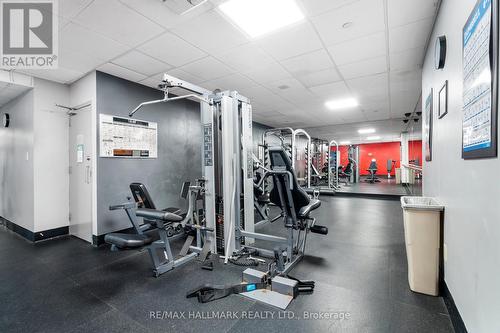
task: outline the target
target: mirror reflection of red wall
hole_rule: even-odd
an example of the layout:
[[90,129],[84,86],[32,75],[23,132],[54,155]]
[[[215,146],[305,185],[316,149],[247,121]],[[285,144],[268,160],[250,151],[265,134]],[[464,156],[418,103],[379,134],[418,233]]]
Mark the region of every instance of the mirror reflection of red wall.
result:
[[[400,142],[387,142],[383,143],[361,144],[359,145],[359,165],[360,175],[369,175],[368,169],[373,158],[376,159],[378,168],[377,175],[388,175],[387,166],[387,160],[396,160],[395,168],[392,168],[391,175],[395,176],[395,169],[400,167],[401,151]],[[422,161],[422,141],[409,141],[409,159],[414,163],[413,161]],[[348,150],[349,146],[340,146],[339,148],[341,157],[340,158],[340,164],[344,167],[348,164]]]

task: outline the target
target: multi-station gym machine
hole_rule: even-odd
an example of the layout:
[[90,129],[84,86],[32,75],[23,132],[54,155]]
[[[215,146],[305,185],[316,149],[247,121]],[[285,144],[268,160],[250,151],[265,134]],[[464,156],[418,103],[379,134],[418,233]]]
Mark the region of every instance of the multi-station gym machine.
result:
[[[310,213],[322,203],[309,197],[300,187],[294,171],[294,150],[290,159],[281,147],[268,150],[271,162],[265,166],[253,155],[252,124],[252,110],[249,100],[235,91],[210,91],[166,74],[159,87],[164,93],[163,99],[142,103],[130,113],[130,118],[140,109],[151,104],[164,103],[185,99],[200,101],[201,124],[203,137],[202,150],[202,179],[183,193],[189,193],[189,206],[187,215],[183,219],[174,212],[144,208],[148,196],[143,189],[133,195],[139,208],[130,203],[111,207],[109,209],[125,209],[139,237],[119,233],[106,236],[116,250],[136,248],[140,245],[147,248],[153,262],[156,276],[197,258],[206,258],[208,253],[221,254],[226,263],[247,254],[266,257],[272,260],[266,272],[244,271],[247,282],[253,282],[258,275],[262,282],[248,284],[250,291],[267,288],[271,285],[296,293],[299,289],[301,281],[286,279],[287,273],[303,258],[308,232],[326,235],[328,228],[317,225]],[[273,188],[270,192],[271,200],[283,210],[277,219],[281,218],[287,231],[284,237],[255,232],[254,215],[254,190],[269,178],[273,180]],[[173,259],[167,235],[163,230],[168,226],[196,229],[196,246],[190,245],[195,236],[188,236],[181,252],[181,258]],[[240,287],[222,290],[216,287],[202,286],[187,296],[197,296],[200,301],[209,301],[235,293],[243,292]],[[138,221],[141,216],[160,228],[160,240],[145,244],[146,237]],[[310,138],[306,131],[292,131],[292,147],[299,135],[306,136],[308,150],[310,146]],[[256,240],[270,242],[277,245],[272,250],[253,246]],[[190,92],[186,95],[170,97],[169,90],[178,88]],[[262,180],[256,185],[254,177],[256,169],[261,170]],[[255,299],[266,301],[267,293],[256,293]],[[287,305],[292,300],[288,298],[281,303]],[[301,286],[306,289],[312,289],[310,284]],[[306,184],[310,186],[309,169]],[[306,154],[307,165],[310,166],[309,158]]]

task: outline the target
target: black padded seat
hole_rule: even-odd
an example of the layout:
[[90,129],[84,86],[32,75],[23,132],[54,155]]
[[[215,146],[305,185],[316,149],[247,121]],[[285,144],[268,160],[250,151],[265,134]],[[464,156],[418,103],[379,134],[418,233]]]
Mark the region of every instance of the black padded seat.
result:
[[[319,205],[314,208],[310,207],[312,201],[313,201],[300,185],[298,182],[296,174],[292,166],[292,164],[288,155],[281,147],[269,147],[269,153],[271,164],[271,168],[274,170],[285,170],[291,173],[292,177],[292,182],[293,188],[291,192],[295,209],[295,213],[300,216],[302,208],[307,208],[308,213],[313,209],[319,207]],[[277,178],[275,177],[273,182],[274,186],[270,194],[270,200],[275,204],[281,208],[281,200],[279,194],[278,187],[281,186],[284,194],[287,190],[284,186],[284,184],[277,184]]]
[[149,235],[143,234],[136,234],[116,233],[113,233],[105,235],[105,242],[108,244],[113,245],[120,249],[133,249],[140,248],[147,245],[151,244],[153,242],[153,238]]
[[168,212],[151,209],[140,208],[136,210],[136,216],[141,217],[152,220],[160,220],[166,222],[179,222],[183,220],[184,219],[180,216],[176,214]]
[[164,209],[161,211],[172,213],[177,215],[181,215],[181,209],[174,207],[171,207]]
[[321,206],[321,201],[316,199],[310,199],[310,201],[308,205],[301,207],[298,213],[298,217],[301,218],[308,218],[311,211],[315,210],[316,209]]

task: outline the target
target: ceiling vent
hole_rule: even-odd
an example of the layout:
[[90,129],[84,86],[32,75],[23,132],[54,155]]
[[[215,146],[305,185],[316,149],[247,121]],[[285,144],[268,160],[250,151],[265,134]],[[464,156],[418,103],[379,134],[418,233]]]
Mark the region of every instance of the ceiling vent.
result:
[[165,5],[171,10],[176,13],[180,15],[183,15],[200,6],[207,2],[209,0],[162,0]]

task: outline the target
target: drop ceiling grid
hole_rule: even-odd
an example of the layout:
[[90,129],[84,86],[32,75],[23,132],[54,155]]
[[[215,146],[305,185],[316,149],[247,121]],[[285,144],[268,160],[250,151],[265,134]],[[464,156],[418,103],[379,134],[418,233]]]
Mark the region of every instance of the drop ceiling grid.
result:
[[[297,80],[306,95],[314,96],[312,88],[317,87],[313,85],[307,86],[301,81],[301,77],[312,74],[319,74],[324,71],[328,75],[333,74],[329,83],[341,81],[346,85],[350,94],[353,95],[359,92],[351,86],[350,82],[343,76],[330,51],[331,45],[326,44],[314,23],[316,18],[319,16],[340,11],[348,12],[354,6],[358,6],[372,0],[356,0],[352,1],[346,0],[339,1],[325,0],[317,0],[316,5],[316,11],[310,8],[306,8],[305,12],[309,13],[306,17],[305,22],[297,25],[298,29],[303,25],[302,29],[313,29],[316,38],[322,43],[318,48],[311,46],[305,53],[295,52],[292,57],[283,56],[277,57],[269,53],[265,46],[263,41],[267,38],[273,39],[273,36],[264,37],[259,40],[252,41],[242,34],[240,37],[234,36],[234,31],[239,32],[233,25],[233,32],[219,32],[224,36],[228,34],[235,40],[231,42],[232,49],[225,49],[207,50],[207,47],[202,47],[184,38],[180,27],[187,25],[190,21],[209,17],[211,21],[218,26],[223,27],[227,27],[227,20],[219,15],[215,5],[221,1],[212,2],[210,6],[191,16],[185,19],[178,18],[181,22],[179,26],[169,27],[168,23],[160,24],[160,15],[156,16],[150,15],[153,8],[160,8],[158,5],[152,2],[157,0],[149,0],[147,5],[141,6],[139,0],[92,0],[81,1],[75,4],[73,8],[66,4],[71,2],[65,1],[66,7],[66,11],[60,14],[70,21],[63,30],[68,28],[71,24],[79,26],[80,29],[84,29],[104,40],[112,40],[115,44],[111,49],[117,48],[113,55],[105,59],[94,59],[100,63],[96,68],[116,68],[120,63],[124,65],[123,60],[132,52],[138,52],[155,60],[165,64],[167,68],[171,67],[170,71],[178,73],[186,72],[184,69],[189,67],[199,61],[208,61],[208,59],[214,59],[223,62],[224,54],[243,46],[247,46],[260,52],[276,66],[282,71],[288,80]],[[130,43],[125,39],[120,36],[121,42],[116,41],[116,33],[103,34],[99,31],[91,30],[87,27],[81,25],[82,22],[81,17],[89,16],[87,11],[91,8],[94,12],[98,7],[94,6],[104,6],[101,8],[113,8],[113,6],[122,6],[126,8],[127,15],[133,15],[130,13],[135,13],[133,17],[137,17],[144,21],[149,20],[148,26],[155,27],[150,29],[153,33],[149,34],[147,39],[138,43]],[[199,85],[203,85],[203,82],[220,81],[229,81],[229,78],[233,75],[243,78],[241,87],[245,87],[244,80],[248,80],[248,87],[258,86],[261,89],[267,89],[268,93],[277,97],[268,99],[273,100],[278,104],[282,101],[294,105],[293,112],[287,113],[292,117],[297,115],[297,110],[302,110],[303,113],[321,114],[320,118],[328,123],[326,116],[329,114],[323,110],[312,109],[307,107],[308,104],[316,108],[321,108],[326,98],[322,98],[311,97],[309,104],[306,99],[302,99],[298,98],[293,94],[286,93],[286,89],[282,91],[269,88],[269,82],[261,82],[254,79],[255,75],[240,66],[235,65],[228,67],[232,70],[222,73],[225,74],[217,78],[213,77],[205,77],[200,79]],[[198,51],[191,61],[177,66],[169,63],[169,59],[163,59],[144,51],[143,46],[155,39],[165,34],[172,34],[174,35],[192,48]],[[418,19],[412,19],[412,22],[397,22],[392,25],[391,19],[394,15],[394,10],[390,12],[395,0],[376,0],[383,5],[384,17],[384,38],[386,46],[384,54],[387,65],[387,73],[391,73],[391,55],[395,54],[391,51],[390,38],[390,31],[394,28],[399,28],[408,24],[429,19],[434,13],[427,12],[431,0],[425,0],[426,7],[419,12]],[[326,67],[313,73],[301,71],[298,73],[287,68],[286,64],[293,63],[295,57],[309,57],[313,53],[319,52],[324,52],[328,57],[332,63],[331,67]],[[127,69],[123,73],[129,73],[128,78],[133,77],[144,84],[154,86],[154,80],[161,76],[159,73],[148,76],[151,73],[145,73],[138,68],[131,68],[123,67]],[[83,66],[76,71],[72,72],[67,71],[65,78],[64,83],[70,83],[83,76],[95,68],[90,68],[84,72]],[[391,75],[388,75],[387,81],[388,91],[387,95],[379,97],[386,98],[389,102],[389,117],[397,117],[402,116],[397,113],[391,112]],[[278,109],[280,105],[268,105],[265,110],[261,110],[265,115],[265,111],[272,111]],[[359,111],[366,121],[372,118],[367,116],[367,111],[364,106]],[[279,39],[281,35],[286,35],[286,31],[292,27],[276,33],[274,37]],[[303,0],[299,0],[302,7],[307,7],[307,2]],[[357,38],[365,38],[374,32],[355,37]],[[324,85],[327,78],[321,78],[320,85]],[[253,98],[258,106],[258,103],[258,94]],[[371,107],[375,103],[364,103]],[[198,73],[188,73],[194,77]],[[123,42],[126,44],[132,44],[133,47],[124,45]],[[113,13],[108,13],[109,17],[113,17]],[[408,104],[414,104],[414,101],[408,101]],[[52,79],[58,75],[51,75]],[[338,117],[331,117],[336,121]],[[146,11],[145,7],[148,7],[149,12]],[[411,1],[409,0],[396,0],[399,1]],[[244,88],[241,94],[245,94]],[[286,110],[282,112],[287,115]],[[318,10],[323,7],[325,10]],[[88,67],[93,63],[89,62]],[[95,53],[89,50],[89,53]],[[129,67],[135,67],[130,64]],[[110,66],[109,63],[115,64]],[[414,95],[418,95],[417,91]],[[319,117],[315,117],[315,121]],[[221,80],[224,78],[228,80]]]

